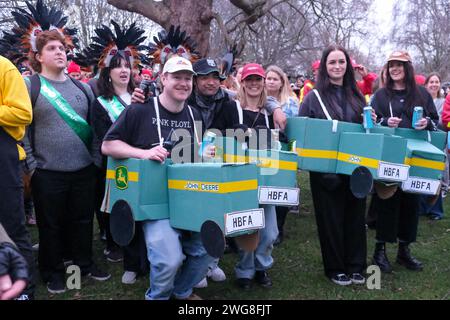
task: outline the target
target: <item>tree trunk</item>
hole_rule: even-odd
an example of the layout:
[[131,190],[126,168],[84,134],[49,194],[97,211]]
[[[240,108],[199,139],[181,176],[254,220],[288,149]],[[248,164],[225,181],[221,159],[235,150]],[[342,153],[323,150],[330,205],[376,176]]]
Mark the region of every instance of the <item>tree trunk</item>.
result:
[[213,5],[213,0],[165,0],[157,2],[152,0],[130,0],[126,1],[120,0],[108,0],[108,3],[120,9],[138,13],[143,15],[162,26],[164,29],[169,30],[171,25],[180,25],[181,29],[197,43],[197,50],[201,56],[206,56],[209,50],[210,24],[213,17],[212,9]]
[[171,25],[180,25],[182,30],[186,31],[186,34],[192,38],[197,44],[197,50],[201,56],[205,56],[209,53],[210,25],[212,18],[212,0],[201,1],[195,0],[170,0],[170,9],[172,13],[167,23],[162,25],[167,31]]

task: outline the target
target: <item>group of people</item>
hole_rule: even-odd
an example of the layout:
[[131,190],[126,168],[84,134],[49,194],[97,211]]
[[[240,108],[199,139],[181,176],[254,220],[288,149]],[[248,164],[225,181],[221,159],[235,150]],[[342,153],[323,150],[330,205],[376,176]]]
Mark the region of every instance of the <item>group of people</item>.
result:
[[[100,281],[107,281],[111,275],[97,267],[92,258],[93,220],[95,211],[105,231],[106,243],[104,254],[110,262],[124,262],[123,284],[133,284],[139,275],[149,273],[150,285],[144,296],[147,300],[186,299],[199,299],[192,288],[205,286],[208,277],[215,281],[224,281],[226,276],[219,266],[220,261],[208,255],[201,241],[199,233],[182,231],[171,227],[168,219],[142,221],[135,224],[135,234],[128,246],[120,247],[115,243],[109,228],[109,216],[103,204],[106,174],[106,157],[144,159],[161,162],[171,157],[171,147],[162,141],[177,141],[172,132],[181,126],[189,133],[190,139],[184,143],[200,145],[207,129],[251,131],[262,137],[270,136],[270,130],[277,128],[284,132],[287,118],[299,116],[356,123],[362,123],[363,107],[369,103],[373,106],[372,120],[384,126],[411,128],[418,130],[437,130],[442,111],[441,128],[447,128],[450,120],[450,96],[438,106],[437,96],[416,84],[412,58],[404,51],[393,52],[387,60],[379,89],[369,98],[368,82],[373,83],[374,79],[362,66],[356,64],[342,46],[331,45],[323,51],[321,59],[314,63],[315,81],[307,86],[309,92],[294,93],[286,74],[277,66],[263,67],[256,63],[246,63],[237,69],[236,78],[222,73],[214,59],[157,55],[162,68],[158,77],[160,94],[148,93],[135,85],[134,74],[140,58],[138,49],[141,31],[133,25],[119,33],[130,36],[121,40],[109,38],[96,44],[84,61],[95,61],[99,76],[86,83],[66,74],[77,69],[73,63],[67,71],[67,40],[58,30],[44,30],[37,35],[35,45],[29,54],[33,75],[23,78],[14,65],[5,58],[0,57],[0,155],[2,189],[4,196],[0,198],[0,223],[17,246],[5,245],[0,231],[0,258],[17,256],[12,254],[2,255],[3,250],[16,253],[18,249],[26,259],[29,269],[24,271],[24,260],[15,260],[17,269],[5,290],[0,287],[0,298],[13,287],[13,279],[21,289],[27,284],[24,294],[32,299],[35,285],[34,261],[29,236],[24,224],[24,209],[21,160],[26,159],[26,174],[31,181],[39,235],[38,268],[50,294],[66,292],[65,263],[69,260],[80,267],[82,275]],[[356,198],[349,189],[349,176],[310,172],[310,183],[325,275],[337,285],[364,284],[367,262],[366,219],[366,198]],[[398,189],[388,200],[373,194],[370,210],[376,213],[376,245],[372,260],[384,272],[392,272],[392,267],[386,254],[386,243],[399,242],[397,262],[411,270],[422,270],[423,264],[410,253],[410,244],[416,241],[421,197]],[[272,252],[275,242],[281,242],[288,208],[261,204],[264,209],[264,228],[259,231],[259,243],[254,251],[238,250],[239,258],[234,270],[237,285],[244,290],[250,290],[254,283],[266,288],[273,286],[269,271],[274,263]],[[423,118],[411,125],[413,106],[423,106]],[[435,88],[438,75],[432,74],[427,81]],[[156,79],[150,71],[144,71],[141,78]],[[205,150],[205,158],[214,155],[214,148]],[[359,84],[355,78],[355,72],[359,72],[363,79]],[[0,268],[0,281],[9,268]],[[5,295],[9,297],[20,291],[16,290]],[[225,86],[226,80],[234,85]]]

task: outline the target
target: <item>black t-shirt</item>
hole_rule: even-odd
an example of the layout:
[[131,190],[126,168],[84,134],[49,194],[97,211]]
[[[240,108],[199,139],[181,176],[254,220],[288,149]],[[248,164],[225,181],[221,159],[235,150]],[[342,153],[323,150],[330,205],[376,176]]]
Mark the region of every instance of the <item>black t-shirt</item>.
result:
[[[320,92],[319,93],[324,104],[332,119],[348,122],[357,123],[361,123],[362,119],[360,115],[363,111],[364,106],[362,100],[360,107],[361,108],[360,112],[356,112],[351,106],[347,98],[346,99],[344,90],[342,86],[331,85],[328,95],[328,99],[326,99],[325,95]],[[300,108],[299,115],[301,117],[307,117],[321,119],[327,119],[327,118],[315,93],[311,91],[305,98]],[[333,104],[336,108],[330,108]]]
[[[227,101],[224,105],[217,117],[214,118],[214,121],[211,127],[221,130],[238,128],[239,122],[239,116],[237,108],[235,101]],[[256,112],[247,110],[243,110],[243,124],[250,128],[267,127],[265,117],[264,111]],[[272,115],[268,116],[270,130],[274,128],[273,117]]]
[[242,114],[243,122],[241,125],[239,122],[239,115],[236,103],[235,101],[229,101],[224,104],[219,114],[214,119],[214,121],[211,127],[222,131],[224,135],[227,134],[226,129],[241,129],[245,131],[250,128],[255,130],[257,140],[255,140],[259,149],[266,149],[271,147],[271,136],[270,129],[274,129],[273,115],[268,116],[268,122],[269,126],[267,126],[266,117],[263,111],[257,112],[247,110],[243,110]]
[[[158,133],[157,118],[152,98],[146,104],[132,104],[123,111],[119,117],[106,134],[104,140],[120,140],[134,147],[142,149],[149,149],[158,145],[160,141]],[[191,108],[194,118],[197,123],[197,132],[199,136],[194,139],[194,124],[188,108],[186,104],[182,111],[175,113],[168,111],[160,102],[158,97],[161,129],[161,135],[164,141],[177,141],[181,144],[197,142],[198,138],[201,141],[203,133],[202,130],[201,118],[197,111]],[[189,135],[189,139],[185,138]]]

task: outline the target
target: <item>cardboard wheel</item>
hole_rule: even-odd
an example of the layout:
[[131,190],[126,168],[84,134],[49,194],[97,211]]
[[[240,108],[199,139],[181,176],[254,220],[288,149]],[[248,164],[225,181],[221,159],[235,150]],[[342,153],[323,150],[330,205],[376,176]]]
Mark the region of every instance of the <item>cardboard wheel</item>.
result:
[[385,184],[380,182],[375,182],[374,184],[374,188],[379,198],[385,200],[390,198],[395,194],[398,189],[398,184],[388,185]]
[[359,199],[363,199],[369,194],[372,189],[373,185],[373,179],[372,175],[366,167],[358,166],[352,173],[350,177],[350,188],[354,196]]
[[258,231],[251,233],[238,236],[235,237],[235,240],[239,248],[243,249],[245,251],[250,252],[256,250],[257,247],[259,242],[259,232]]
[[125,246],[129,244],[133,238],[135,233],[135,223],[131,207],[129,205],[125,200],[119,200],[114,203],[111,211],[110,220],[110,228],[113,240],[120,246]]
[[222,230],[216,222],[208,220],[202,224],[200,232],[202,242],[207,252],[211,257],[215,258],[219,258],[223,256],[225,248],[225,239]]

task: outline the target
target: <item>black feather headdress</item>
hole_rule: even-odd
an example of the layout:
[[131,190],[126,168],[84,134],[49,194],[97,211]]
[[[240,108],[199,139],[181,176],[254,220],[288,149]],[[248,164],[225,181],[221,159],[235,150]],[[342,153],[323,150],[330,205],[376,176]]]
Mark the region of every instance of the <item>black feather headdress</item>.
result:
[[109,67],[111,60],[115,55],[119,54],[129,62],[131,67],[135,67],[140,63],[141,57],[140,51],[148,48],[140,44],[148,37],[142,36],[145,31],[137,27],[134,22],[127,30],[126,28],[122,29],[120,27],[116,22],[111,20],[115,33],[108,27],[103,25],[95,30],[96,36],[92,37],[92,43],[80,53],[75,56],[75,61],[82,66],[97,66],[100,68]]
[[196,44],[188,35],[187,37],[185,31],[181,32],[180,25],[176,27],[172,25],[168,33],[164,30],[158,33],[158,35],[153,38],[153,42],[149,46],[149,53],[153,58],[153,63],[164,65],[167,60],[173,55],[177,55],[187,59],[193,63],[201,57],[196,50]]
[[13,33],[7,35],[12,38],[8,41],[16,48],[21,48],[24,54],[28,55],[37,51],[36,44],[36,38],[39,33],[46,30],[57,30],[64,37],[68,49],[73,50],[77,44],[78,40],[75,36],[77,30],[65,27],[68,20],[68,16],[63,16],[63,12],[53,7],[49,9],[48,7],[44,5],[42,0],[37,0],[35,8],[30,2],[25,1],[28,10],[17,8],[11,13],[15,20],[16,25],[12,30]]

